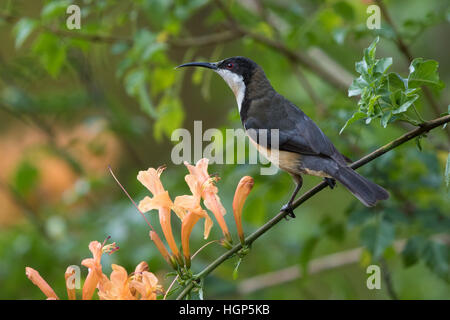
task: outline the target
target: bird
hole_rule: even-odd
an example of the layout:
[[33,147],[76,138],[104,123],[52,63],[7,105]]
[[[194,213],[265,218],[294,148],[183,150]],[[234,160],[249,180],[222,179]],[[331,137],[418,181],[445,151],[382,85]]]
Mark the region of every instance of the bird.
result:
[[[340,153],[331,141],[322,131],[311,118],[306,115],[300,108],[277,92],[272,86],[261,66],[247,57],[235,56],[216,62],[192,62],[182,64],[175,68],[190,67],[201,67],[211,69],[223,78],[235,95],[242,125],[250,140],[263,155],[282,170],[290,174],[294,181],[295,188],[288,202],[280,209],[288,216],[295,218],[293,210],[293,203],[303,183],[302,175],[311,175],[321,177],[333,190],[337,180],[367,207],[373,207],[378,201],[389,199],[388,191],[359,174],[349,166],[350,159]],[[278,143],[268,140],[264,145],[257,136],[248,134],[251,130],[256,131],[278,129]]]

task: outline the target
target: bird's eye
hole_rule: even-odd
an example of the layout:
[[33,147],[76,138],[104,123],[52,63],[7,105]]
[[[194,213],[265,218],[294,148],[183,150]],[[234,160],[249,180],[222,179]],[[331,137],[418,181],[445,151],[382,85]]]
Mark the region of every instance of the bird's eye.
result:
[[225,66],[229,69],[232,69],[234,65],[232,64],[234,63],[229,63]]

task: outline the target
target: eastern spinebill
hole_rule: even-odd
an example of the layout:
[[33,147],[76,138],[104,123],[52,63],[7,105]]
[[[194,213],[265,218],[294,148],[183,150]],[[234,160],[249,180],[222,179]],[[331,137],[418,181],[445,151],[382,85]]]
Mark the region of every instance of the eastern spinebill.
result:
[[[274,90],[261,67],[247,57],[232,57],[215,63],[201,62],[186,63],[176,67],[202,67],[212,69],[222,77],[232,90],[236,98],[242,124],[251,141],[256,145],[258,151],[281,169],[289,173],[296,183],[296,187],[288,203],[282,207],[283,211],[294,217],[292,205],[295,198],[302,185],[302,174],[306,174],[323,177],[332,189],[335,185],[335,179],[343,185],[357,198],[365,205],[369,207],[374,206],[378,201],[387,199],[389,195],[385,189],[362,176],[348,166],[349,159],[342,155],[329,139],[313,121],[299,108]],[[263,146],[257,137],[248,134],[251,128],[253,132],[263,129],[268,130],[278,129],[278,149],[273,153],[270,138]],[[272,156],[276,153],[276,157]]]

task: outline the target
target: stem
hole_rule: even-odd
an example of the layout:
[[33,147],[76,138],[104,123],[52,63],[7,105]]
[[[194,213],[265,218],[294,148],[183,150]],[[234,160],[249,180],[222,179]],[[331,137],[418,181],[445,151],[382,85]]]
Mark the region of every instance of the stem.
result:
[[424,122],[425,122],[424,118],[421,116],[414,104],[412,106],[414,111],[417,116],[419,120],[419,121]]
[[[408,141],[420,135],[444,124],[450,122],[450,114],[424,123],[422,126],[410,131],[380,148],[367,155],[350,165],[351,168],[356,169],[368,163]],[[269,230],[284,218],[288,213],[281,211],[261,227],[245,239],[245,245],[249,246],[257,239]],[[214,261],[195,276],[196,279],[200,279],[205,277],[225,261],[236,253],[242,248],[242,244],[238,244],[231,249],[223,254]],[[303,203],[328,186],[327,182],[322,182],[317,185],[305,193],[293,203],[293,209],[297,208]],[[176,299],[178,300],[183,299],[192,289],[195,286],[191,283],[186,286]]]

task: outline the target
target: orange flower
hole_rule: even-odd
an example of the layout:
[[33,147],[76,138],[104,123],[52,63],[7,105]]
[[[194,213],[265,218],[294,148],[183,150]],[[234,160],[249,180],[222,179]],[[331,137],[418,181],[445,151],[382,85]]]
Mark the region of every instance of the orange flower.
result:
[[153,273],[149,272],[149,268],[147,262],[141,262],[136,268],[134,274],[134,279],[131,280],[130,285],[131,290],[134,296],[137,296],[137,294],[140,294],[140,300],[156,300],[156,296],[158,292],[162,291],[162,287],[158,284],[158,280]]
[[157,248],[165,260],[175,269],[177,269],[176,262],[170,255],[163,243],[158,235],[155,231],[150,231],[149,234],[150,238],[155,244]]
[[40,276],[39,272],[32,268],[28,267],[26,267],[26,275],[32,282],[34,284],[46,295],[48,299],[58,299],[59,301],[59,298],[54,291],[46,281]]
[[185,179],[193,195],[191,196],[185,195],[176,197],[175,202],[175,207],[182,208],[188,213],[184,215],[182,222],[181,239],[182,243],[183,253],[188,269],[190,266],[190,256],[189,239],[193,228],[200,218],[205,218],[204,233],[204,239],[208,238],[213,223],[207,212],[200,207],[201,193],[201,186],[193,175],[187,175]]
[[[82,296],[83,300],[93,299],[92,298],[98,283],[103,276],[101,262],[101,255],[106,252],[112,253],[120,248],[114,243],[107,245],[102,244],[97,241],[93,241],[89,244],[89,248],[93,255],[93,258],[84,259],[82,262],[83,265],[89,268],[89,273],[84,283]],[[36,270],[26,267],[26,275],[35,285],[39,287],[44,294],[51,300],[59,299],[53,290],[39,274]],[[70,281],[70,277],[75,274],[76,270],[70,266],[66,269],[65,276],[67,293],[70,300],[76,300],[76,295],[74,283]],[[109,236],[105,241],[109,239]]]
[[[133,280],[130,283],[130,287],[136,290],[140,296],[140,300],[156,300],[157,296],[157,293],[161,291],[161,287],[158,283],[157,277],[152,273],[147,271],[143,271],[140,275],[139,280]],[[136,279],[136,274],[134,278]]]
[[158,280],[154,274],[148,271],[148,264],[142,261],[136,268],[134,275],[129,276],[124,268],[116,264],[112,264],[112,271],[109,280],[106,275],[103,274],[98,286],[98,293],[101,300],[135,300],[139,299],[144,300],[156,300],[158,291],[161,291],[161,287],[158,283]]
[[71,278],[75,273],[76,272],[74,268],[70,266],[66,269],[65,275],[66,285],[66,286],[68,298],[70,300],[76,300],[75,284],[74,281],[68,282],[73,278]]
[[254,181],[252,177],[248,176],[244,176],[240,181],[236,189],[233,201],[233,211],[236,224],[239,237],[242,244],[244,244],[245,240],[244,234],[242,226],[242,210],[245,202],[248,196],[254,185]]
[[207,171],[208,165],[209,160],[205,158],[199,160],[195,166],[193,166],[186,162],[184,163],[190,172],[190,176],[193,176],[196,180],[200,187],[200,194],[204,201],[205,206],[213,213],[221,228],[223,233],[227,240],[231,242],[231,237],[228,230],[226,223],[223,217],[226,213],[226,211],[221,202],[217,194],[218,190],[214,183],[217,179],[215,178],[211,178]]
[[139,210],[146,212],[154,209],[158,209],[160,222],[164,235],[172,252],[179,261],[180,259],[180,254],[172,233],[171,220],[171,209],[174,209],[175,213],[182,219],[182,211],[175,209],[167,191],[164,188],[160,179],[160,176],[165,169],[161,167],[156,170],[154,168],[150,168],[146,171],[140,171],[137,178],[152,194],[153,198],[146,196],[139,204]]
[[129,279],[126,270],[122,267],[113,263],[112,265],[113,272],[112,270],[109,280],[106,275],[102,274],[101,278],[98,284],[98,294],[101,300],[135,300],[135,297],[131,294],[129,286]]

